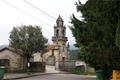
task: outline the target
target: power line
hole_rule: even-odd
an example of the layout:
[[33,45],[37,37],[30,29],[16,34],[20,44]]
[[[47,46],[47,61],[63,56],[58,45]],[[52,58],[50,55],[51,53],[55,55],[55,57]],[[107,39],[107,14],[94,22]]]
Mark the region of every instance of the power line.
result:
[[34,19],[36,19],[36,20],[49,26],[52,26],[42,21],[36,17],[26,12],[21,9],[16,7],[16,6],[11,4],[8,2],[4,0],[0,0],[2,1],[6,4],[14,8],[19,11],[20,11],[25,14],[29,16]]
[[25,0],[23,1],[25,2],[34,8],[43,13],[55,20],[57,19],[55,18],[49,14],[45,12],[39,8],[29,2]]

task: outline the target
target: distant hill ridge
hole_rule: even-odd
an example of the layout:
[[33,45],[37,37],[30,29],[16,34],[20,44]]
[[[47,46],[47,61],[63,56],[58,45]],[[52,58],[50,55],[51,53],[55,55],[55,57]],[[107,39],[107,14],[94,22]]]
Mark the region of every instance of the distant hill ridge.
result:
[[8,45],[0,45],[0,49],[2,49],[6,47],[8,47]]
[[71,45],[70,48],[70,50],[77,50],[79,48],[74,47],[76,46]]

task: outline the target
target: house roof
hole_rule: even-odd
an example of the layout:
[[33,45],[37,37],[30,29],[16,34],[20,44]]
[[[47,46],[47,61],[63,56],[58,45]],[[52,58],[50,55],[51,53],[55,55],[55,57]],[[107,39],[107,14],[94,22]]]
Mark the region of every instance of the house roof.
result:
[[1,52],[5,50],[8,50],[17,54],[23,56],[23,55],[21,50],[17,50],[11,47],[7,47],[0,49],[0,53]]

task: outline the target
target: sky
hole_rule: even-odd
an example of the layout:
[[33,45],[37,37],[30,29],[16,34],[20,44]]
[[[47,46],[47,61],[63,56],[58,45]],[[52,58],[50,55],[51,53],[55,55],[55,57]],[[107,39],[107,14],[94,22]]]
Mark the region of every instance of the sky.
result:
[[[34,8],[27,3],[23,0],[0,0],[0,45],[7,44],[9,44],[9,38],[10,32],[13,28],[14,27],[24,25],[37,25],[41,27],[42,27],[42,29],[43,35],[49,39],[49,43],[52,43],[51,38],[53,36],[54,32],[54,25],[56,24],[56,20],[60,14],[64,21],[64,25],[65,25],[67,29],[66,30],[66,35],[68,38],[69,43],[72,45],[75,43],[75,40],[68,26],[72,25],[68,22],[70,22],[70,18],[73,13],[80,19],[81,18],[80,13],[77,13],[76,10],[75,2],[79,1],[77,0],[26,0],[28,2],[32,4],[41,10],[48,14],[49,14],[49,16],[45,14]],[[88,0],[80,0],[83,4]],[[53,18],[49,17],[52,16]],[[12,6],[12,7],[10,6],[11,4]]]

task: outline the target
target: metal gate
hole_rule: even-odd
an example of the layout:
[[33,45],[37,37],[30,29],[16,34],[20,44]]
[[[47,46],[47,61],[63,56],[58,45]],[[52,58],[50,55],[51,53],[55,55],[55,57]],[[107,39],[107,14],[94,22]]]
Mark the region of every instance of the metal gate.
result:
[[49,56],[46,61],[46,65],[50,65],[54,66],[55,64],[55,56]]

